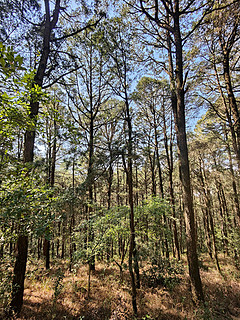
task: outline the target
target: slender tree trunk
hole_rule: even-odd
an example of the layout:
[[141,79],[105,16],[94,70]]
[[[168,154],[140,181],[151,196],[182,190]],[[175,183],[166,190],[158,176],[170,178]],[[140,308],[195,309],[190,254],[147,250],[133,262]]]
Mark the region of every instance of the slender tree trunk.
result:
[[[136,288],[140,285],[139,273],[137,263],[137,256],[135,238],[135,229],[134,214],[133,191],[133,180],[132,157],[132,126],[131,119],[130,110],[127,97],[127,92],[126,97],[125,103],[126,109],[126,116],[128,128],[128,155],[127,164],[124,165],[127,177],[128,191],[129,198],[130,214],[129,218],[130,222],[130,235],[129,258],[129,271],[131,279],[132,293],[132,303],[134,314],[137,315]],[[137,278],[139,282],[139,284],[136,285],[135,277],[133,269],[133,259]],[[125,161],[123,156],[123,160],[125,164]]]
[[157,127],[156,112],[154,107],[152,111],[153,112],[154,124],[154,132],[155,148],[156,158],[158,171],[159,183],[160,195],[163,200],[164,197],[164,192],[163,185],[162,172],[160,160],[159,151],[159,147],[158,136]]
[[[109,211],[111,207],[112,191],[113,174],[112,161],[112,155],[111,148],[109,145],[110,153],[110,164],[108,172],[109,176],[108,174],[108,195],[107,204],[107,208]],[[108,240],[107,243],[107,249],[106,247],[107,253],[107,260],[109,263],[111,254],[110,255],[111,250],[111,246],[112,244],[110,240]]]
[[152,155],[149,147],[149,151],[148,153],[150,165],[151,170],[152,186],[152,194],[155,198],[156,194],[156,187],[155,170],[155,151]]
[[230,73],[230,71],[229,56],[230,52],[229,50],[225,50],[223,49],[224,58],[223,60],[223,64],[224,78],[227,90],[229,105],[232,112],[234,121],[235,123],[234,125],[237,138],[237,158],[240,162],[240,116],[239,111],[234,93],[233,91]]
[[177,252],[177,257],[179,261],[181,259],[179,242],[178,239],[177,228],[176,219],[175,202],[173,184],[173,162],[172,141],[172,133],[171,131],[170,146],[169,148],[168,143],[167,131],[165,113],[165,108],[164,103],[162,107],[163,121],[164,141],[165,149],[167,157],[168,171],[169,183],[170,199],[172,214],[174,219],[173,222],[173,226],[174,242]]
[[60,251],[59,253],[60,249],[59,251],[60,246],[60,242],[59,238],[60,240],[61,228],[61,222],[59,222],[58,225],[57,236],[56,251],[57,258],[60,258]]
[[144,170],[144,181],[145,197],[147,200],[148,196],[148,174],[147,165],[147,161],[145,161]]
[[73,231],[75,224],[75,215],[74,206],[75,188],[75,160],[73,160],[72,173],[72,191],[73,197],[70,206],[70,215],[71,213],[69,228],[69,234],[70,242],[69,253],[70,257],[69,270],[71,273],[73,261],[74,244],[73,239]]
[[1,244],[0,247],[0,259],[2,259],[4,254],[4,244]]
[[[206,207],[203,209],[202,207],[203,220],[204,228],[205,232],[206,244],[208,252],[209,255],[211,259],[213,259],[212,246],[211,236],[210,232],[209,217]],[[203,199],[202,201],[202,205],[204,208],[205,204],[205,202]]]
[[234,198],[235,210],[237,217],[238,222],[238,226],[240,226],[240,209],[238,196],[237,187],[234,171],[233,167],[232,156],[228,139],[227,131],[225,127],[225,136],[227,147],[228,156],[229,160],[230,170],[232,180],[232,184],[233,194]]
[[[13,249],[13,242],[11,238],[9,245],[9,254],[12,255]],[[12,221],[11,226],[11,233],[13,233],[14,229],[14,224]]]
[[52,245],[51,248],[52,254],[51,255],[53,260],[55,257],[55,245],[54,241],[52,241]]
[[[185,116],[184,86],[183,75],[182,41],[181,37],[179,19],[179,4],[177,0],[175,6],[176,4],[174,19],[174,38],[176,50],[176,69],[175,76],[176,86],[173,87],[174,74],[172,69],[171,75],[172,104],[174,115],[177,140],[178,152],[180,167],[180,177],[182,185],[184,210],[186,229],[186,235],[187,253],[189,272],[193,297],[194,300],[204,301],[202,286],[199,269],[197,251],[197,243],[195,223],[195,219],[191,189],[188,153],[186,133]],[[169,50],[169,55],[171,55],[172,50]],[[172,63],[169,65],[172,68]]]
[[228,236],[226,224],[225,209],[224,199],[222,196],[222,187],[221,182],[220,182],[216,180],[217,193],[219,205],[219,211],[221,218],[222,239],[223,249],[224,247],[224,253],[226,252],[228,256]]
[[[54,132],[53,143],[52,147],[49,146],[49,155],[48,168],[49,166],[48,173],[48,182],[50,187],[54,187],[55,177],[56,158],[57,150],[57,125],[55,117],[53,120],[53,128]],[[45,267],[47,271],[50,267],[50,250],[51,246],[50,241],[49,239],[45,237],[44,242],[44,247],[45,263]],[[49,142],[51,138],[51,134],[50,133],[49,140]],[[50,233],[49,230],[49,226],[47,232]],[[48,129],[51,130],[51,128]]]
[[138,187],[139,189],[138,176],[138,166],[136,161],[135,166],[135,172],[136,180],[135,184],[136,188],[135,201],[137,207],[139,204],[139,194]]
[[108,179],[107,177],[108,185],[108,190],[107,207],[109,211],[111,207],[112,197],[112,193],[113,175],[113,164],[112,166],[113,160],[113,154],[111,145],[112,141],[109,141],[108,145],[108,149],[110,156],[110,164],[108,170]]
[[[88,190],[88,195],[90,207],[89,205],[88,209],[88,220],[90,221],[93,209],[92,207],[93,203],[93,176],[94,148],[94,129],[93,114],[91,115],[90,128],[89,148],[89,157],[88,176],[88,180],[89,185]],[[90,270],[93,271],[95,270],[95,255],[93,254],[89,259]],[[90,223],[89,228],[89,238],[91,244],[94,240],[94,232]]]
[[205,200],[206,215],[209,220],[211,230],[212,234],[213,243],[214,251],[214,257],[216,262],[217,268],[220,274],[222,274],[218,258],[218,252],[216,242],[215,230],[214,225],[212,210],[212,203],[210,191],[208,185],[207,187],[206,178],[206,174],[203,161],[202,162],[202,166],[200,161],[200,178],[202,186],[202,188]]
[[[235,107],[235,99],[234,97],[232,103],[234,106],[230,105],[230,110],[229,109],[227,101],[226,102],[227,98],[225,96],[221,85],[219,76],[216,65],[216,59],[214,55],[213,67],[214,67],[215,74],[217,81],[218,87],[225,110],[226,114],[226,116],[230,130],[232,139],[233,149],[237,160],[238,166],[239,171],[240,169],[240,150],[239,139],[237,139],[236,131],[232,122],[231,111],[230,112],[231,109]],[[235,122],[238,117],[238,112],[235,112]],[[225,77],[230,81],[230,77],[228,76]],[[230,89],[231,87],[231,81],[230,83]],[[228,69],[229,72],[229,66],[227,69]],[[228,90],[231,91],[231,89]],[[237,129],[239,129],[238,126]]]
[[119,208],[120,204],[120,178],[119,169],[119,165],[117,161],[117,192],[116,197],[117,205]]
[[66,215],[63,219],[62,224],[62,232],[61,247],[61,259],[65,259],[66,257],[66,232],[67,222],[67,218]]

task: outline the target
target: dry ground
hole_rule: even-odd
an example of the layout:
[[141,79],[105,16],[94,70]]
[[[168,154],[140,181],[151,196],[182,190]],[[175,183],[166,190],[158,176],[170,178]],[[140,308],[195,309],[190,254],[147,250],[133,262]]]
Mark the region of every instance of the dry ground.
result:
[[[19,319],[36,320],[68,319],[100,320],[113,320],[134,319],[131,309],[131,293],[128,272],[124,272],[124,281],[120,285],[118,268],[114,265],[96,264],[96,271],[92,274],[90,298],[87,297],[87,266],[82,266],[70,273],[67,269],[67,264],[62,261],[55,261],[56,266],[48,272],[44,270],[42,262],[38,266],[29,263],[24,295],[24,305]],[[219,274],[215,267],[214,263],[205,257],[202,261],[201,275],[206,299],[206,306],[204,307],[194,305],[191,299],[187,272],[183,275],[180,283],[168,290],[161,286],[154,288],[142,287],[138,292],[138,308],[139,314],[138,319],[147,320],[156,319],[163,320],[214,319],[218,320],[229,319],[240,320],[240,273],[233,265],[231,259],[220,257],[224,278]]]

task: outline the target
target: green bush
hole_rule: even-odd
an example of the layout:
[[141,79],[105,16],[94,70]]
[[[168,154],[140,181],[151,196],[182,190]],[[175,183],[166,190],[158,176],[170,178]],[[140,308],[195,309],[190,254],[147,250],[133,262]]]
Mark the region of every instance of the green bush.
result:
[[169,289],[171,289],[177,284],[181,281],[181,276],[184,272],[184,268],[182,262],[175,260],[177,259],[170,260],[163,258],[160,261],[152,260],[151,267],[144,271],[143,274],[143,281],[147,286],[151,288],[155,288],[158,286],[163,286]]
[[6,261],[2,258],[0,262],[1,265],[0,270],[0,319],[2,315],[3,316],[4,313],[8,311],[9,305],[9,299],[11,295],[12,287],[11,285],[12,281],[12,267],[11,262],[7,261],[9,262]]

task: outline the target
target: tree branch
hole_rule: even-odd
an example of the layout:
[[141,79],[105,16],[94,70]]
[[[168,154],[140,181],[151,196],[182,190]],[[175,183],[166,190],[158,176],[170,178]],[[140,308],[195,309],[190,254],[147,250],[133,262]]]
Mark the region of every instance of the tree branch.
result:
[[90,24],[92,23],[90,23],[85,26],[81,28],[76,30],[73,32],[69,34],[66,34],[58,38],[52,39],[49,41],[54,42],[66,39],[75,35],[76,35],[81,32],[89,28],[90,29],[94,27],[101,21],[103,17],[102,17],[96,21],[97,22]]

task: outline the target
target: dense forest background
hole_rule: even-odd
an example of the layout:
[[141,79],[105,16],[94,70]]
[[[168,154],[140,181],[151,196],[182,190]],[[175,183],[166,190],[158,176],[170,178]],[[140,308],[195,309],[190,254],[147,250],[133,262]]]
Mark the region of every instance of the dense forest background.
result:
[[239,190],[240,186],[240,115],[239,105],[240,11],[239,0],[174,0],[84,1],[36,0],[4,1],[0,3],[0,105],[0,261],[0,318],[43,319],[239,319],[240,313],[240,228]]

